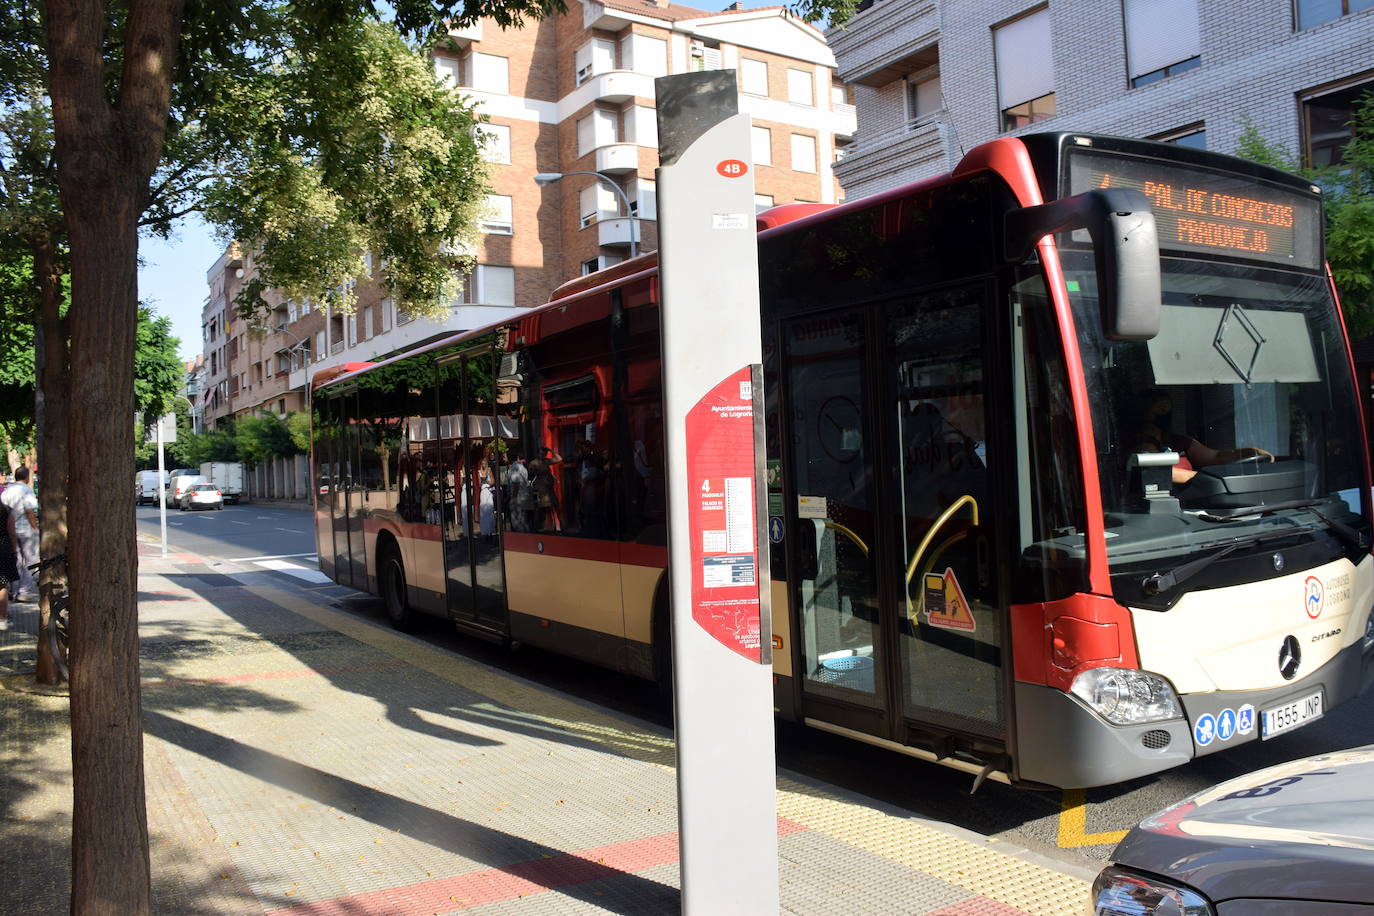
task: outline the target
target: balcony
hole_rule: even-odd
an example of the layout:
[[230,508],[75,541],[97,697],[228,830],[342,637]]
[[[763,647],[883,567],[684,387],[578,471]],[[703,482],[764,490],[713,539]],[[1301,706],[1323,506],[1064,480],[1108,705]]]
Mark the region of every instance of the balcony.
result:
[[627,70],[615,70],[592,75],[581,87],[585,92],[590,86],[590,91],[597,100],[616,104],[623,103],[637,97],[653,99],[655,95],[653,77]]
[[831,29],[826,35],[837,62],[836,78],[846,83],[855,83],[876,88],[887,85],[908,74],[938,63],[939,15],[936,0],[884,0],[860,11],[843,29]]
[[618,217],[607,219],[603,219],[596,223],[598,238],[598,244],[603,247],[629,247],[632,239],[638,239],[638,235],[630,234],[638,232],[638,228],[634,224],[635,220],[624,217]]
[[448,43],[456,50],[463,49],[473,42],[480,42],[482,38],[482,23],[479,21],[467,27],[451,29],[447,35]]
[[639,164],[639,153],[637,144],[621,143],[616,143],[600,147],[595,151],[596,161],[595,169],[603,173],[612,174],[632,172],[637,172]]

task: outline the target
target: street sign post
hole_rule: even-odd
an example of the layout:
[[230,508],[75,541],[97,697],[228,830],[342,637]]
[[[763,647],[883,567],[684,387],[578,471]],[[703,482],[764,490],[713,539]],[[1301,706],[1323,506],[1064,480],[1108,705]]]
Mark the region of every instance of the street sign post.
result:
[[665,428],[668,453],[672,626],[683,912],[690,914],[754,914],[778,912],[778,891],[775,753],[773,741],[772,653],[765,499],[760,327],[750,117],[739,114],[734,72],[717,70],[656,79],[660,156],[657,185]]

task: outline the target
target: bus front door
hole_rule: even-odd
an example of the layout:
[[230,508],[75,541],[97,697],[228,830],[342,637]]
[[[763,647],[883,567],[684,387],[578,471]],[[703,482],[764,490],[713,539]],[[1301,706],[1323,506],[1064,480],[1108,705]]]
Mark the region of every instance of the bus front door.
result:
[[991,504],[990,461],[1002,458],[985,413],[987,342],[983,314],[988,290],[977,285],[783,323],[793,541],[788,566],[794,608],[798,608],[798,669],[803,717],[910,745],[948,747],[948,738],[992,754],[1003,739],[1004,684],[1001,663],[1001,603],[991,557],[997,508]]

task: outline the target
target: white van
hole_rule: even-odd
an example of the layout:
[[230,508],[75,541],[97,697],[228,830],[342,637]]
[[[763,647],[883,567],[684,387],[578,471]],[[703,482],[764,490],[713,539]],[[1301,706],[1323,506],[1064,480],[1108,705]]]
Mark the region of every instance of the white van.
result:
[[158,488],[160,477],[161,486],[165,488],[170,480],[170,476],[167,471],[146,470],[135,473],[135,496],[137,506],[146,503],[157,504],[159,500]]
[[198,484],[210,482],[206,477],[196,474],[186,474],[172,477],[167,498],[168,505],[179,506],[182,495],[192,487]]

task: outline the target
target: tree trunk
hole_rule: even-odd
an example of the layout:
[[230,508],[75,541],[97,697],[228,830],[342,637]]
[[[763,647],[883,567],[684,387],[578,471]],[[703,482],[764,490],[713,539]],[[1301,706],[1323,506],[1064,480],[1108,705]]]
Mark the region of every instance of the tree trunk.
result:
[[82,469],[69,480],[72,675],[71,716],[73,766],[72,913],[135,916],[150,912],[150,876],[143,768],[137,621],[135,525],[128,498],[133,468],[133,389],[137,294],[137,222],[148,195],[148,181],[162,153],[182,12],[182,0],[129,0],[122,25],[117,102],[110,98],[105,4],[94,0],[46,0],[49,82],[59,186],[71,257],[71,392],[69,441],[71,467]]
[[[42,237],[32,244],[34,266],[40,294],[36,360],[38,452],[41,483],[39,491],[41,527],[40,556],[48,558],[67,552],[68,402],[67,329],[60,315],[62,267],[57,263],[52,237]],[[65,571],[61,566],[44,569],[40,576],[40,629],[37,647],[37,683],[54,686],[59,679],[45,635],[50,615],[50,592],[66,580]]]

